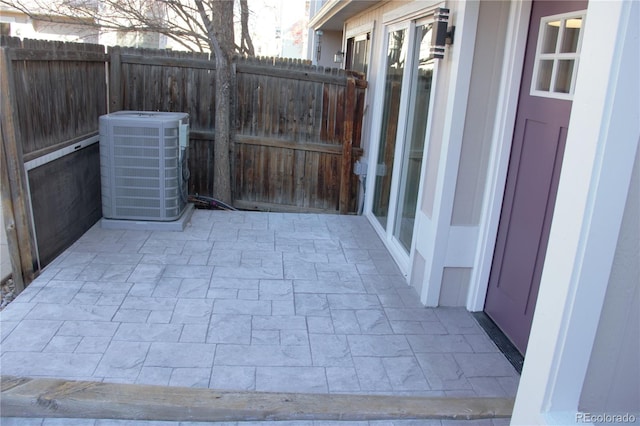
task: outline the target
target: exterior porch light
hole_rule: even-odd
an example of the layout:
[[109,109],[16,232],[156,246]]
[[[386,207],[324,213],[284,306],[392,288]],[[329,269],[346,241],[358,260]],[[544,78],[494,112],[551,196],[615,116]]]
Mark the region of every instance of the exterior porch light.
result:
[[445,46],[453,44],[455,27],[448,27],[448,23],[450,10],[447,8],[437,8],[434,14],[434,20],[430,52],[433,58],[441,59],[444,58]]
[[341,63],[344,61],[344,57],[345,53],[342,51],[337,51],[334,56],[334,63]]
[[316,52],[316,61],[319,62],[321,57],[321,47],[323,31],[321,30],[316,30],[315,33],[317,39]]

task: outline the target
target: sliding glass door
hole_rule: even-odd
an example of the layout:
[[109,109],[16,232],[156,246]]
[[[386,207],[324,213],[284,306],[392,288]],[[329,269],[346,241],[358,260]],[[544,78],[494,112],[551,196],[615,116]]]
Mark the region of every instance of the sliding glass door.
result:
[[388,33],[387,59],[385,73],[385,82],[383,108],[381,122],[381,130],[378,151],[375,188],[372,212],[383,228],[387,227],[391,190],[392,176],[398,131],[401,98],[406,59],[407,59],[407,29],[399,29]]
[[415,30],[416,37],[414,45],[414,61],[410,85],[409,107],[407,112],[406,131],[402,152],[398,199],[393,234],[408,254],[411,250],[421,172],[427,124],[429,116],[429,107],[434,68],[433,61],[429,56],[429,48],[431,37],[431,24],[417,26]]
[[434,73],[434,62],[429,55],[431,35],[431,21],[410,21],[387,30],[387,54],[384,69],[384,88],[380,118],[380,131],[377,151],[377,164],[371,212],[376,221],[375,225],[403,270],[407,274],[415,226],[415,221],[421,182],[422,168],[429,118],[429,111]]

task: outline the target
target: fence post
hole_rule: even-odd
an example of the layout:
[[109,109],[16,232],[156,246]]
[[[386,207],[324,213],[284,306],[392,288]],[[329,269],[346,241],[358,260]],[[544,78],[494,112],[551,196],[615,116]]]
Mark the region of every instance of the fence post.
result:
[[23,160],[20,130],[17,124],[13,74],[9,48],[2,48],[0,55],[0,108],[3,112],[1,119],[1,150],[0,154],[2,171],[2,194],[3,212],[7,233],[7,237],[11,259],[14,283],[16,287],[16,293],[22,291],[34,278],[36,268],[34,239],[32,233],[30,216],[28,204],[29,194],[26,190],[26,174]]
[[121,87],[122,82],[121,78],[122,74],[121,57],[121,49],[118,45],[113,47],[109,48],[109,59],[110,63],[108,68],[109,78],[109,97],[108,104],[109,106],[108,113],[115,112],[122,110],[123,106],[122,92]]
[[345,91],[345,119],[343,131],[343,142],[341,164],[340,190],[339,201],[339,210],[340,214],[347,214],[349,206],[352,170],[353,127],[355,108],[355,80],[351,75],[347,80]]

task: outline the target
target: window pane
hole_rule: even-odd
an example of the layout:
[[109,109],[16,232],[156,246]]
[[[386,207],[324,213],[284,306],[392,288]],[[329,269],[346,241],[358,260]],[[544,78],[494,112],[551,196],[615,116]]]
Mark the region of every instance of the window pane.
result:
[[547,22],[544,28],[544,38],[541,53],[555,53],[559,31],[560,25],[560,21]]
[[391,187],[391,183],[397,128],[403,76],[407,52],[405,36],[407,30],[399,30],[390,33],[388,43],[383,112],[377,166],[376,179],[372,211],[382,226],[386,229]]
[[369,41],[368,39],[365,39],[354,42],[354,47],[353,64],[352,69],[363,73],[366,75],[367,71],[368,47]]
[[556,79],[555,84],[554,91],[560,93],[570,93],[573,70],[575,60],[559,60],[556,73]]
[[431,25],[416,27],[417,42],[413,54],[416,60],[414,69],[411,78],[411,86],[410,91],[411,95],[407,127],[408,131],[403,151],[400,193],[394,235],[409,254],[411,246],[417,206],[418,193],[426,130],[429,113],[429,105],[434,64],[434,60],[430,58],[429,50],[431,37]]
[[563,23],[565,24],[563,37],[561,45],[560,53],[573,53],[577,52],[578,43],[582,22],[582,18],[571,18],[573,19],[568,19]]
[[353,59],[355,38],[351,37],[352,38],[347,39],[346,47],[345,60],[345,69],[349,70],[354,68],[353,67]]
[[541,91],[549,91],[551,87],[551,80],[553,65],[554,60],[542,60],[539,62],[539,66],[537,79],[536,90]]

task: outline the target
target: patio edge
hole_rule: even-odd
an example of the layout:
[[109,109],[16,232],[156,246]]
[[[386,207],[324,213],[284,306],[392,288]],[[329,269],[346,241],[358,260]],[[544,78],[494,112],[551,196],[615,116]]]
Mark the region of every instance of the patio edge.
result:
[[438,419],[466,420],[511,417],[514,399],[510,398],[462,398],[335,394],[312,394],[218,391],[213,389],[93,382],[46,378],[33,378],[2,376],[0,406],[3,417],[36,417],[147,420],[166,421],[253,421],[270,420],[365,420]]

